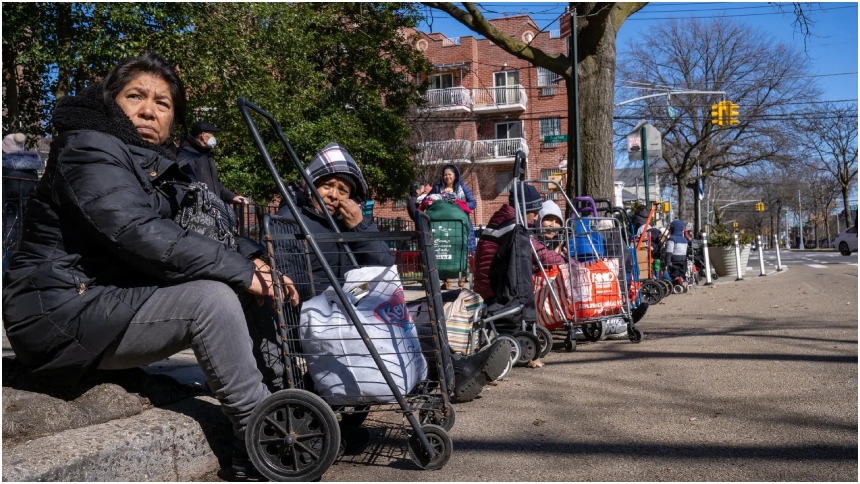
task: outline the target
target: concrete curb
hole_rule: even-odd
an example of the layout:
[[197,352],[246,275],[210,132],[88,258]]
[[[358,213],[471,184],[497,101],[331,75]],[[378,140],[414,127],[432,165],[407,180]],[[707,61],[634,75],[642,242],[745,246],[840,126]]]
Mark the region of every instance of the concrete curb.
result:
[[66,431],[32,440],[8,449],[4,447],[2,458],[2,481],[186,481],[218,467],[219,460],[215,452],[226,458],[229,454],[230,441],[229,424],[215,398],[199,396],[166,407],[149,409],[133,417]]

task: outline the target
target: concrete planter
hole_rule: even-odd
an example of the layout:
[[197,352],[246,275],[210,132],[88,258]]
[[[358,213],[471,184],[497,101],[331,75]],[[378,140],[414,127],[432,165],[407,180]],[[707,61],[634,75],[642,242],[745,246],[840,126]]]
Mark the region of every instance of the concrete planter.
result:
[[[724,277],[737,278],[737,274],[734,247],[717,247],[709,246],[708,251],[711,265],[720,277]],[[747,245],[740,248],[741,270],[744,271],[748,262],[751,248]]]

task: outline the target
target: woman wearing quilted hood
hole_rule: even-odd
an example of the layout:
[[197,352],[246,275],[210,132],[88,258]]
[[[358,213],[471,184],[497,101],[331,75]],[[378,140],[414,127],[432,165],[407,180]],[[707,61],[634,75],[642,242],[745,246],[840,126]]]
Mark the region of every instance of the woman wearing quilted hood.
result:
[[[244,429],[254,407],[278,387],[279,346],[269,339],[275,337],[272,320],[258,321],[252,316],[266,297],[273,296],[271,273],[261,259],[253,259],[255,247],[240,244],[237,252],[215,240],[184,228],[172,221],[179,207],[171,183],[189,181],[176,163],[172,133],[175,123],[184,119],[186,98],[183,84],[171,66],[158,55],[149,53],[122,61],[103,80],[59,101],[50,120],[55,131],[45,172],[28,203],[21,243],[5,275],[2,295],[4,324],[13,351],[34,376],[72,384],[89,369],[123,369],[154,363],[190,347],[233,428],[235,473],[241,474],[249,468],[243,442]],[[297,303],[295,291],[288,282],[291,298]]]
[[[367,197],[368,189],[360,168],[347,150],[337,143],[330,143],[315,155],[306,170],[323,200],[326,210],[331,215],[341,232],[377,232],[377,228],[370,217],[363,217],[360,207]],[[466,402],[476,398],[484,386],[499,378],[504,371],[510,349],[507,342],[499,340],[487,349],[465,357],[455,356],[452,370],[456,376],[453,402]],[[318,259],[313,254],[310,260],[311,268],[306,267],[299,247],[295,247],[294,254],[283,256],[278,265],[284,267],[285,273],[296,276],[296,287],[303,302],[322,292],[329,286],[329,282]],[[322,234],[333,232],[318,201],[310,195],[310,190],[295,189],[297,203],[303,221],[311,233]],[[386,242],[366,240],[349,243],[359,266],[391,266],[396,262]],[[318,242],[328,264],[338,279],[344,280],[346,272],[355,268],[350,262],[345,252],[335,242]],[[277,215],[295,223],[295,218],[287,205],[280,207]],[[312,274],[314,281],[313,287],[305,278],[305,274]],[[429,340],[425,333],[422,337],[422,345]],[[427,326],[420,325],[419,333]],[[281,250],[282,254],[291,250]]]

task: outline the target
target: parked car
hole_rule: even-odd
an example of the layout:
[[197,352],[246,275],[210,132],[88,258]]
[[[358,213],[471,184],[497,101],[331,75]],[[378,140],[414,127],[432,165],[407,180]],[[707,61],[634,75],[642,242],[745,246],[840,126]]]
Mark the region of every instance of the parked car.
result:
[[855,226],[845,230],[837,236],[834,242],[835,247],[837,247],[842,255],[847,256],[858,250],[857,230],[857,226]]

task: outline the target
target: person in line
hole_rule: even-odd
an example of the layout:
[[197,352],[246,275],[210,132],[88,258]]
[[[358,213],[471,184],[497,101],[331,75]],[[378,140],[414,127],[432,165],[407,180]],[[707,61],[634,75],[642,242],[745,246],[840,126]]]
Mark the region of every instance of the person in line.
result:
[[180,165],[193,175],[193,179],[206,184],[209,189],[220,197],[222,201],[229,203],[247,204],[248,200],[244,197],[236,194],[225,187],[220,181],[213,154],[217,141],[215,135],[220,129],[205,121],[197,121],[192,126],[189,134],[179,147],[178,158]]
[[460,172],[456,165],[450,164],[444,166],[440,177],[440,181],[431,188],[430,195],[439,194],[443,195],[450,194],[457,200],[463,201],[470,210],[475,210],[477,206],[477,202],[467,185],[460,180]]
[[686,271],[686,259],[689,245],[689,241],[685,235],[685,222],[679,219],[675,219],[670,225],[668,233],[669,235],[664,245],[665,251],[664,267],[665,267],[674,284],[681,283]]
[[[324,209],[308,190],[295,190],[301,218],[312,234],[324,234],[333,232],[324,214],[323,209],[330,214],[341,232],[355,232],[372,233],[378,231],[371,218],[362,215],[360,207],[370,192],[359,166],[345,148],[336,143],[330,143],[316,154],[307,168],[307,172],[323,200]],[[466,357],[453,354],[453,364],[456,377],[453,402],[465,402],[474,399],[487,384],[498,379],[506,368],[510,348],[506,341],[500,341],[487,349]],[[302,257],[286,257],[282,259],[287,274],[312,273],[314,280],[313,287],[306,281],[296,281],[301,301],[306,301],[325,290],[330,284],[317,257],[311,254],[309,272],[301,265]],[[367,240],[348,244],[359,265],[393,266],[395,259],[386,243],[380,240]],[[354,269],[345,252],[334,242],[319,242],[327,263],[339,280],[343,280],[347,271]],[[298,223],[290,208],[284,204],[276,213],[287,222]],[[425,325],[418,325],[419,330],[425,329]],[[427,338],[422,337],[422,344]]]
[[420,183],[417,182],[412,184],[407,203],[407,210],[411,221],[417,221],[418,213],[418,205],[424,194],[424,186]]
[[[560,233],[561,227],[563,227],[563,215],[559,206],[551,200],[544,201],[537,220],[538,227],[544,229],[539,232],[541,236],[541,242],[549,248],[559,254],[566,255],[568,250],[563,237],[557,237]],[[559,230],[547,230],[553,228],[559,228]]]
[[38,153],[25,150],[26,136],[22,133],[14,133],[4,137],[2,143],[2,170],[3,177],[2,190],[3,212],[2,219],[3,235],[2,239],[3,243],[2,268],[6,269],[10,252],[15,250],[21,235],[20,228],[26,202],[39,177],[38,173],[42,168],[42,160]]
[[[489,275],[492,262],[499,249],[501,238],[514,227],[516,219],[514,208],[514,196],[512,191],[509,196],[508,204],[503,205],[491,218],[478,243],[475,258],[474,290],[488,302],[493,301],[495,297]],[[528,225],[534,225],[543,206],[542,198],[537,189],[530,185],[524,184],[526,221]],[[563,256],[547,248],[531,236],[531,242],[537,253],[539,262],[545,267],[556,266],[567,262]],[[539,270],[534,260],[534,271]]]
[[[239,246],[243,254],[192,230],[185,230],[172,220],[178,210],[178,196],[171,195],[170,183],[190,181],[177,165],[171,133],[186,114],[185,87],[169,62],[150,52],[121,61],[105,78],[74,95],[61,98],[53,112],[51,123],[57,132],[51,146],[46,169],[27,206],[22,241],[3,278],[2,302],[4,326],[13,351],[32,376],[63,384],[75,384],[87,371],[125,369],[154,363],[190,347],[231,425],[234,437],[233,472],[239,477],[252,470],[244,444],[245,427],[254,408],[281,385],[273,380],[283,372],[273,317],[257,319],[248,315],[268,306],[273,290],[270,268],[255,256],[257,246]],[[290,300],[296,305],[299,298],[289,278],[284,279]]]
[[[429,195],[439,194],[445,197],[451,197],[456,202],[458,201],[465,204],[468,209],[467,214],[476,209],[477,203],[472,193],[466,184],[461,182],[459,169],[453,164],[448,164],[443,167],[439,182],[432,187]],[[475,251],[477,243],[471,217],[468,217],[468,231],[469,237],[467,250],[471,253]],[[451,280],[445,280],[445,287],[451,289],[453,285]],[[460,288],[465,286],[465,279],[459,281]]]

